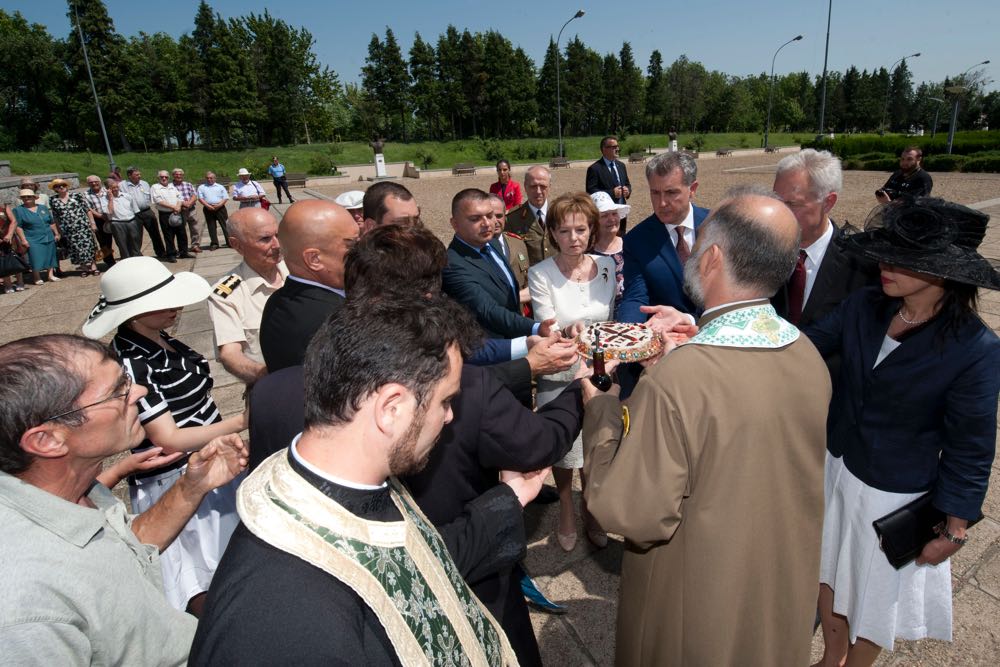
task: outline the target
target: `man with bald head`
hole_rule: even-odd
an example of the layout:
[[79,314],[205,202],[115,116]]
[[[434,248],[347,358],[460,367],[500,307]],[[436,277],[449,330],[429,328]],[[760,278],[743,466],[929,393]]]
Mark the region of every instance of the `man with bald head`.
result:
[[344,302],[344,258],[359,236],[359,228],[350,213],[340,205],[323,200],[302,200],[291,205],[285,213],[278,231],[278,236],[288,270],[288,275],[284,285],[269,298],[264,308],[260,332],[260,345],[268,372],[302,364],[306,349],[316,331]]
[[529,264],[534,265],[555,253],[550,245],[545,230],[545,220],[547,213],[547,202],[552,178],[550,170],[541,164],[529,168],[525,174],[524,181],[526,200],[522,205],[510,211],[507,215],[504,231],[511,232],[523,239],[528,250]]
[[281,247],[278,238],[278,222],[270,212],[262,208],[246,207],[234,212],[227,222],[230,246],[242,256],[242,261],[227,275],[215,284],[208,300],[208,310],[213,323],[217,357],[227,371],[249,385],[267,372],[258,339],[263,310],[268,298],[283,285],[288,271],[282,259]]
[[823,506],[825,427],[831,387],[824,363],[811,342],[790,323],[780,318],[767,300],[792,272],[799,250],[799,226],[789,209],[772,195],[747,193],[726,199],[707,217],[684,269],[686,292],[703,313],[696,336],[647,367],[624,409],[614,391],[599,395],[585,383],[584,462],[587,507],[603,528],[628,540],[622,563],[615,663],[619,665],[808,665],[818,577]]

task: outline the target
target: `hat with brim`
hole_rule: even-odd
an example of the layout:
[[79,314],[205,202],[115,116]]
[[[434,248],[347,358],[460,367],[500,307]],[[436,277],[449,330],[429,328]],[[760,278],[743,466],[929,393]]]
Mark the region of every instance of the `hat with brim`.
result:
[[620,218],[626,218],[629,214],[630,210],[630,206],[615,203],[609,194],[603,191],[598,191],[590,195],[599,212],[602,214],[609,211],[616,211]]
[[245,168],[239,168],[239,169],[237,173],[238,176],[249,176],[251,175],[249,171]]
[[904,198],[876,208],[867,218],[863,232],[847,225],[837,242],[839,247],[850,255],[936,277],[988,289],[1000,289],[1000,263],[979,254],[978,248],[984,238],[989,216],[979,211],[957,204],[934,198]]
[[335,198],[335,203],[348,210],[363,208],[363,202],[364,192],[355,190],[343,193]]
[[60,178],[56,178],[51,181],[49,185],[50,188],[53,189],[59,186],[64,186],[69,187],[69,182],[65,180]]
[[38,198],[38,194],[33,190],[26,188],[20,190],[18,194],[18,198],[23,198],[27,197]]
[[101,296],[82,328],[82,333],[89,338],[100,339],[123,323],[139,315],[165,309],[178,308],[205,300],[211,292],[211,287],[205,279],[193,272],[180,272],[173,274],[157,260],[151,257],[133,257],[119,261],[110,269],[103,274],[101,281]]

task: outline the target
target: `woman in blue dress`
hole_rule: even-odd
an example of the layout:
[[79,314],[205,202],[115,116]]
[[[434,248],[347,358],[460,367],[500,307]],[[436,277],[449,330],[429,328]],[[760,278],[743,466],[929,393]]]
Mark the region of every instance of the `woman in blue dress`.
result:
[[60,281],[55,275],[58,264],[56,244],[59,238],[59,233],[48,207],[37,203],[37,195],[33,190],[25,188],[18,193],[22,203],[13,209],[13,213],[26,239],[29,262],[31,267],[33,281],[37,285],[43,284],[40,274],[46,270],[49,281]]

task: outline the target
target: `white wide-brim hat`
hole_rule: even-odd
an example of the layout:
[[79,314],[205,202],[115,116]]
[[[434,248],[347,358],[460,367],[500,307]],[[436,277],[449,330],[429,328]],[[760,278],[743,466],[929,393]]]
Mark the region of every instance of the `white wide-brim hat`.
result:
[[590,195],[599,212],[602,213],[612,210],[618,212],[620,218],[625,218],[629,215],[630,209],[629,205],[616,204],[609,194],[603,191],[598,191]]
[[246,175],[249,176],[251,175],[249,171],[245,168],[239,168],[237,175],[240,176]]
[[363,204],[363,199],[365,192],[356,190],[343,193],[335,198],[335,203],[348,210],[362,208]]
[[211,292],[211,287],[205,279],[193,272],[180,272],[173,274],[154,257],[133,257],[121,260],[103,274],[101,281],[101,296],[82,328],[82,333],[89,338],[99,339],[133,317],[159,310],[182,307],[205,300]]

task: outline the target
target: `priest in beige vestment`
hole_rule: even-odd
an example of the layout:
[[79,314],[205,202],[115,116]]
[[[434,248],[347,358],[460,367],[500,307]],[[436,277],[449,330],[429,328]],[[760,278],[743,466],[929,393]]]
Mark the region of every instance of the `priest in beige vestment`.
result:
[[783,202],[761,194],[746,194],[724,201],[702,225],[694,251],[685,268],[685,289],[704,310],[697,335],[647,369],[624,407],[611,392],[588,399],[584,426],[586,502],[603,528],[626,537],[617,621],[616,662],[617,666],[808,666],[817,595],[823,503],[823,471],[826,417],[831,393],[829,374],[814,346],[795,327],[778,317],[767,301],[792,271],[798,255],[798,226]]

